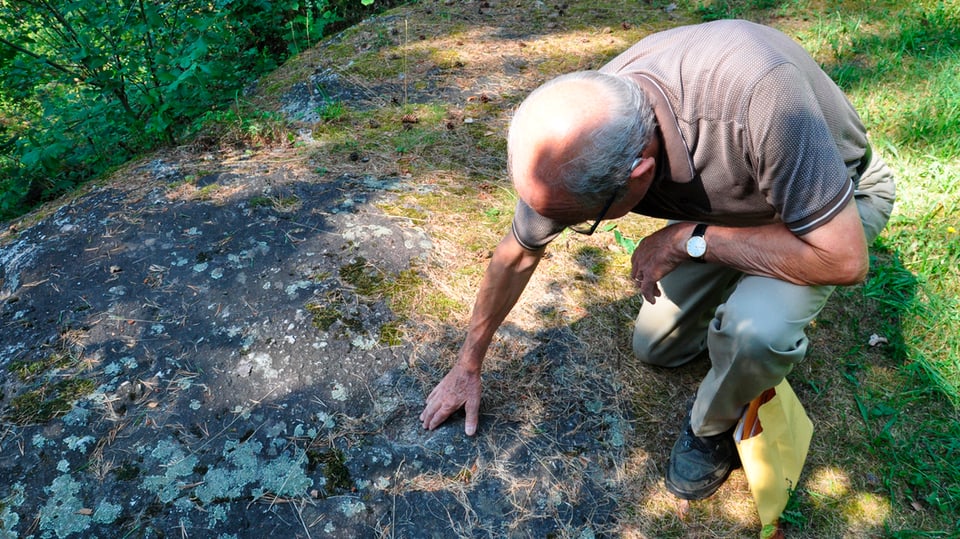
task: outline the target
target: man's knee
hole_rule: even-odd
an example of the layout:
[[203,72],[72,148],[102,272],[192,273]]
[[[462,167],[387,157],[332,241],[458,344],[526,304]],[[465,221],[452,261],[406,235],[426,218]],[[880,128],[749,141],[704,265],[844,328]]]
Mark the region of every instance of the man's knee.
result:
[[[744,369],[768,376],[783,376],[805,357],[808,341],[803,326],[774,315],[756,316],[754,312],[742,317],[729,310],[722,310],[712,325],[708,341],[711,352],[740,364],[739,369]],[[753,364],[748,366],[743,363]]]
[[655,354],[653,352],[653,345],[647,338],[635,329],[633,333],[632,347],[635,357],[642,362],[656,365],[657,363]]
[[636,358],[644,363],[656,366],[667,367],[677,367],[690,361],[703,351],[704,346],[690,346],[688,342],[686,346],[679,346],[674,337],[668,336],[662,339],[654,340],[635,328],[633,335],[633,352]]

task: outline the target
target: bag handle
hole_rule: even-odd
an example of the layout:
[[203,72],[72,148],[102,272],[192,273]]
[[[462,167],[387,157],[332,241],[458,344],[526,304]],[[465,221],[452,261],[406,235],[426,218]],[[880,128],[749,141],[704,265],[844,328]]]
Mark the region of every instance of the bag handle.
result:
[[775,388],[770,388],[761,393],[758,397],[754,399],[748,404],[744,417],[744,425],[742,439],[748,439],[761,433],[763,429],[758,416],[758,411],[761,405],[771,400],[776,394]]

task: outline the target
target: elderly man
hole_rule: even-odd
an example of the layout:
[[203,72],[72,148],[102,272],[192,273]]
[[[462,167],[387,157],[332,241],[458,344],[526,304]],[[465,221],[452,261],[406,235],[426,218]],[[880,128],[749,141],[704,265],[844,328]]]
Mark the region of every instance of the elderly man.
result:
[[799,45],[777,30],[743,21],[719,21],[669,30],[645,38],[598,71],[576,73],[553,79],[533,92],[516,111],[508,136],[508,164],[519,198],[512,228],[495,250],[480,288],[466,337],[455,365],[430,394],[420,418],[425,429],[434,429],[464,406],[468,436],[476,432],[481,391],[481,365],[493,335],[517,300],[551,240],[566,228],[591,235],[601,220],[618,218],[632,212],[670,220],[666,226],[642,240],[632,257],[632,277],[644,299],[634,327],[633,350],[641,361],[662,366],[678,366],[706,354],[712,366],[688,406],[680,436],[671,450],[665,486],[678,497],[697,500],[712,495],[739,463],[731,433],[746,403],[780,382],[804,356],[808,345],[804,329],[819,312],[836,286],[861,282],[868,269],[867,246],[885,225],[893,206],[894,184],[887,167],[870,149],[863,124],[842,92]]

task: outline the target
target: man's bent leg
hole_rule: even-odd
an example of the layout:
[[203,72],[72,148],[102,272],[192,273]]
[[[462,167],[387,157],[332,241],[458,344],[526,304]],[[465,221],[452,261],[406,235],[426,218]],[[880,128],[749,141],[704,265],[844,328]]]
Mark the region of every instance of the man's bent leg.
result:
[[[712,368],[701,384],[691,410],[687,413],[681,433],[671,452],[666,478],[666,488],[681,498],[700,499],[712,495],[739,463],[731,432],[745,405],[763,391],[778,384],[805,355],[807,344],[805,328],[820,311],[835,287],[804,287],[762,277],[744,276],[727,301],[718,308],[714,320],[710,322],[706,346],[710,353]],[[868,243],[872,243],[889,218],[895,195],[893,177],[882,161],[875,157],[860,179],[856,199]],[[672,298],[665,315],[672,315],[675,322],[669,328],[652,331],[641,324],[649,320],[638,318],[634,336],[634,348],[639,358],[657,359],[658,364],[678,364],[688,360],[680,346],[659,347],[664,342],[670,344],[676,330],[694,325],[682,323],[683,301]],[[671,317],[661,314],[659,320],[669,322]]]
[[691,361],[706,349],[707,329],[716,307],[723,301],[723,297],[742,274],[738,271],[718,265],[689,262],[680,265],[658,283],[662,294],[655,303],[643,302],[636,319],[633,335],[633,350],[637,358],[646,363],[667,367],[676,367]]
[[767,277],[745,276],[740,281],[727,301],[717,309],[715,318],[710,324],[707,342],[711,359],[711,368],[699,387],[691,418],[692,430],[699,436],[711,436],[728,430],[738,421],[744,406],[767,389],[776,386],[805,357],[808,341],[804,329],[821,310],[835,287],[831,286],[800,286]]
[[712,495],[723,483],[739,462],[732,431],[746,404],[765,390],[779,383],[806,352],[807,340],[804,331],[807,324],[822,308],[834,287],[803,287],[764,277],[744,276],[726,302],[719,307],[708,331],[707,344],[711,359],[711,369],[701,383],[691,410],[687,414],[680,436],[672,449],[665,480],[668,490],[684,499],[701,499]]
[[[709,326],[707,341],[712,367],[700,386],[692,413],[692,429],[699,436],[708,436],[723,432],[738,420],[743,406],[765,390],[778,384],[805,355],[807,343],[805,328],[820,311],[835,288],[831,286],[800,286],[769,278],[754,276],[744,276],[726,302],[717,309],[716,316]],[[890,218],[895,198],[895,183],[892,173],[879,156],[874,156],[859,180],[855,197],[868,244],[873,242]]]
[[891,171],[879,156],[875,155],[859,180],[855,198],[863,225],[867,243],[871,244],[885,226],[889,219],[892,212],[896,195],[895,181]]

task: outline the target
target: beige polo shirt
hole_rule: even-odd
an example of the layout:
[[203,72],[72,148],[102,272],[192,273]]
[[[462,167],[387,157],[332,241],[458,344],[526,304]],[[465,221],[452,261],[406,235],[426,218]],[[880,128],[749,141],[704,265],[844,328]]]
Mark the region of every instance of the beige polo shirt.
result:
[[[798,236],[815,229],[839,213],[853,195],[856,180],[869,155],[865,128],[848,99],[801,46],[777,30],[745,21],[726,20],[672,29],[646,37],[599,70],[634,79],[651,99],[664,142],[656,179],[642,202],[632,211],[649,216],[736,226],[749,226],[782,222]],[[552,240],[564,227],[535,213],[521,201],[515,214],[514,233],[523,246],[536,250]]]

